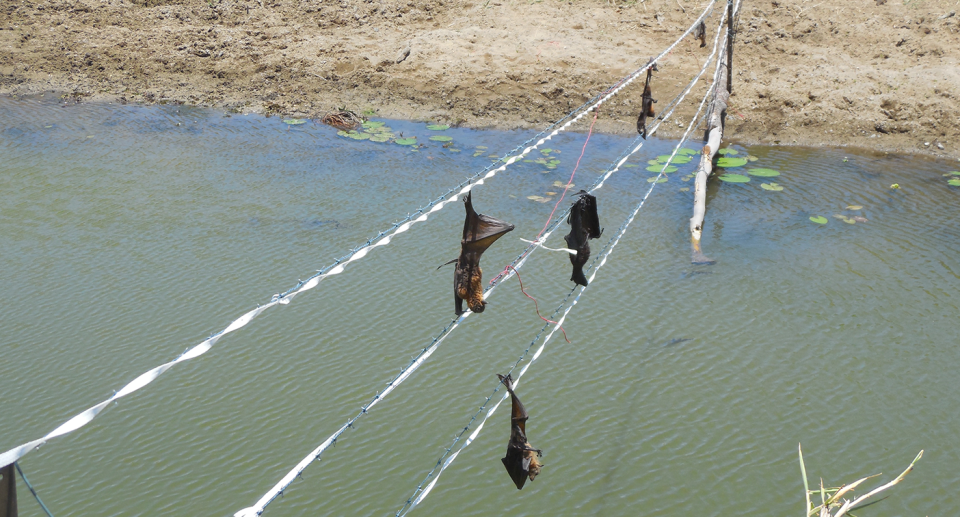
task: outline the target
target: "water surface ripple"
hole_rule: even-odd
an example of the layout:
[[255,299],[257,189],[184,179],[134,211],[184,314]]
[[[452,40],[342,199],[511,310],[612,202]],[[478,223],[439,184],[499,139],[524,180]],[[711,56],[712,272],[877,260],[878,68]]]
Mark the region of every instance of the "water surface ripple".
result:
[[[518,493],[500,464],[508,434],[508,414],[501,411],[443,478],[419,512],[429,515],[673,515],[790,514],[803,503],[795,446],[802,441],[811,480],[837,484],[880,471],[892,477],[921,449],[928,451],[914,473],[885,500],[863,511],[872,515],[952,515],[960,511],[960,439],[957,328],[960,266],[959,192],[941,176],[958,165],[841,150],[734,146],[781,173],[782,193],[761,190],[759,177],[744,185],[711,182],[703,245],[715,266],[690,266],[687,228],[692,199],[687,164],[657,189],[565,326],[572,344],[555,339],[521,385],[531,442],[545,450],[542,476]],[[0,450],[39,437],[148,369],[161,364],[483,167],[533,133],[449,129],[454,145],[445,149],[420,122],[385,121],[427,145],[418,151],[392,144],[348,141],[322,126],[177,106],[72,105],[0,98],[0,312]],[[455,207],[437,214],[335,278],[225,338],[205,357],[178,366],[86,427],[30,454],[21,464],[56,516],[228,515],[254,502],[305,454],[346,421],[452,318],[451,269],[434,270],[458,254],[463,212]],[[410,380],[363,420],[266,511],[275,517],[311,514],[385,516],[397,510],[532,337],[542,324],[513,280],[496,291],[485,314],[468,319]],[[553,182],[566,180],[586,135],[569,132],[551,141],[558,168],[521,162],[474,191],[476,208],[518,226],[483,257],[488,278],[518,253],[543,225],[553,205],[526,199],[560,191]],[[646,161],[668,151],[672,142],[654,140],[598,193],[606,240],[649,187]],[[526,288],[550,311],[570,288],[568,258],[540,250],[521,271]],[[589,185],[630,142],[620,137],[593,135],[575,184]],[[21,516],[42,515],[28,496],[21,496]],[[863,215],[869,222],[846,224],[833,215]],[[830,220],[823,227],[809,221],[817,214]]]

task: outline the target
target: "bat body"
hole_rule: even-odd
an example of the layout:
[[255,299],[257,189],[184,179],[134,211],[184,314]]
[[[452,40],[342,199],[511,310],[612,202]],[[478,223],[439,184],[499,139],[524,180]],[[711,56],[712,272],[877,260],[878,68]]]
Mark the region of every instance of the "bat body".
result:
[[700,40],[700,48],[706,47],[706,31],[705,24],[702,20],[695,31],[695,37]]
[[582,190],[578,193],[579,199],[574,203],[567,221],[571,228],[570,233],[564,237],[567,247],[577,251],[577,255],[570,255],[570,259],[573,269],[571,280],[580,285],[587,287],[588,283],[583,272],[583,268],[590,256],[590,249],[588,240],[600,237],[603,231],[599,223],[596,198]]
[[656,64],[655,62],[648,69],[644,89],[642,96],[642,109],[637,121],[637,132],[646,140],[647,132],[646,125],[647,117],[654,117],[655,113],[652,105],[657,102],[652,96],[650,85],[653,71],[658,71]]
[[541,450],[533,448],[527,440],[525,433],[525,425],[528,415],[523,405],[517,397],[513,389],[513,382],[510,374],[506,376],[498,375],[511,396],[512,403],[511,426],[511,432],[506,454],[501,460],[514,483],[518,489],[522,489],[527,479],[533,481],[543,466],[538,459],[542,454]]
[[513,230],[514,226],[498,219],[477,213],[473,208],[471,192],[464,199],[466,214],[461,243],[461,252],[456,262],[454,281],[455,311],[458,316],[464,313],[462,305],[465,300],[470,310],[477,313],[483,312],[486,303],[483,299],[483,290],[482,271],[479,265],[479,261],[484,251],[498,239],[506,233]]

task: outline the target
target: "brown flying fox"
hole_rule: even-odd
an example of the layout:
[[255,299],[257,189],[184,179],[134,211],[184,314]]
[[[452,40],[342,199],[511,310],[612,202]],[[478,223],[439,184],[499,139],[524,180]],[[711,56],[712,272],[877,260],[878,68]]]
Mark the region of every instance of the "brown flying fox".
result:
[[701,21],[697,28],[695,32],[695,37],[700,40],[700,48],[706,47],[706,30],[704,21]]
[[572,207],[567,220],[571,227],[570,233],[564,237],[568,248],[576,250],[576,255],[570,255],[570,260],[573,266],[572,281],[579,285],[587,286],[588,284],[583,272],[583,268],[590,256],[590,249],[588,240],[600,237],[603,231],[599,223],[596,197],[582,190],[577,194],[579,198]]
[[654,117],[655,113],[652,105],[657,102],[652,96],[650,85],[653,71],[659,71],[656,64],[651,57],[651,64],[647,71],[646,80],[642,97],[642,109],[637,121],[637,129],[639,134],[646,140],[647,134],[646,121],[648,117]]
[[477,313],[483,312],[486,303],[483,299],[483,290],[482,271],[479,265],[480,258],[485,250],[504,234],[514,229],[514,225],[505,222],[498,219],[477,213],[473,208],[471,193],[468,193],[464,201],[466,213],[461,243],[461,253],[456,261],[454,282],[455,304],[455,311],[458,316],[464,313],[462,304],[465,299],[470,310]]
[[498,378],[502,381],[511,396],[512,403],[511,426],[511,431],[506,454],[502,461],[511,478],[518,489],[522,489],[527,478],[532,482],[539,473],[543,466],[538,459],[542,454],[541,450],[533,448],[527,440],[525,432],[525,425],[528,415],[523,405],[517,397],[513,389],[513,382],[510,375],[502,376],[498,374]]

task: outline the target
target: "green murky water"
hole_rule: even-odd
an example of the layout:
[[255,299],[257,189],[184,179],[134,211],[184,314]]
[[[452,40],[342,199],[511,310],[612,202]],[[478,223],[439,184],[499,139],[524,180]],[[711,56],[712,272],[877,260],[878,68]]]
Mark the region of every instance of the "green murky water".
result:
[[[780,170],[778,178],[754,177],[746,184],[711,182],[704,245],[715,266],[690,266],[687,228],[692,196],[683,180],[696,163],[682,164],[654,193],[564,325],[572,343],[553,339],[521,384],[530,440],[545,451],[543,474],[518,493],[500,463],[508,435],[508,412],[501,408],[416,512],[423,515],[796,515],[804,503],[795,446],[803,442],[811,483],[837,484],[882,471],[888,480],[925,449],[916,471],[885,500],[858,515],[951,515],[960,510],[960,374],[960,227],[960,191],[941,175],[960,166],[905,157],[880,158],[837,149],[736,148],[759,159],[745,166]],[[0,451],[41,436],[150,368],[160,365],[367,239],[529,137],[532,133],[426,129],[426,124],[387,121],[392,130],[426,145],[422,148],[344,138],[323,126],[179,107],[70,106],[0,98]],[[458,253],[463,208],[454,204],[286,306],[272,309],[198,359],[178,365],[149,386],[105,410],[93,423],[28,455],[20,463],[55,516],[227,515],[252,504],[302,458],[367,403],[452,318],[451,269],[434,270]],[[434,463],[542,326],[513,279],[496,291],[486,312],[466,320],[412,378],[363,418],[264,515],[394,515]],[[580,152],[584,135],[571,133],[547,144],[560,152],[537,153],[473,191],[476,208],[518,226],[483,257],[488,278],[514,257],[547,219],[554,200]],[[670,151],[671,142],[653,140],[597,193],[606,234],[592,247],[599,250],[651,185],[645,162]],[[539,250],[521,270],[525,287],[549,312],[569,290],[569,263],[564,255]],[[594,134],[573,184],[589,185],[631,140]],[[21,516],[42,515],[21,483]],[[429,139],[439,134],[453,137],[451,145]],[[868,219],[849,225],[835,215]],[[760,188],[773,180],[783,191]]]

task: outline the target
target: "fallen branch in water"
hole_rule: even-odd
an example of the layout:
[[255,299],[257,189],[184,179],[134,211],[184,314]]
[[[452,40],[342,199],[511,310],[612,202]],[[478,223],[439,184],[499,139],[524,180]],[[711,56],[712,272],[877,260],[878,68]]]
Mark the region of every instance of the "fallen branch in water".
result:
[[343,110],[337,112],[325,114],[321,119],[321,123],[332,126],[340,130],[347,131],[357,129],[363,122],[363,118],[351,111],[347,110]]
[[[862,478],[850,484],[832,488],[824,488],[822,478],[819,491],[811,491],[808,484],[802,451],[798,443],[798,451],[805,492],[806,510],[805,517],[841,517],[874,495],[899,483],[905,476],[911,472],[915,464],[922,456],[925,451],[921,450],[912,462],[901,474],[891,481],[872,490],[864,495],[851,500],[841,499],[841,497],[852,491],[864,481],[880,475],[878,474]],[[821,505],[813,507],[809,495],[819,493],[821,498]],[[837,508],[836,513],[830,513],[833,508]],[[832,494],[828,499],[827,494]]]

